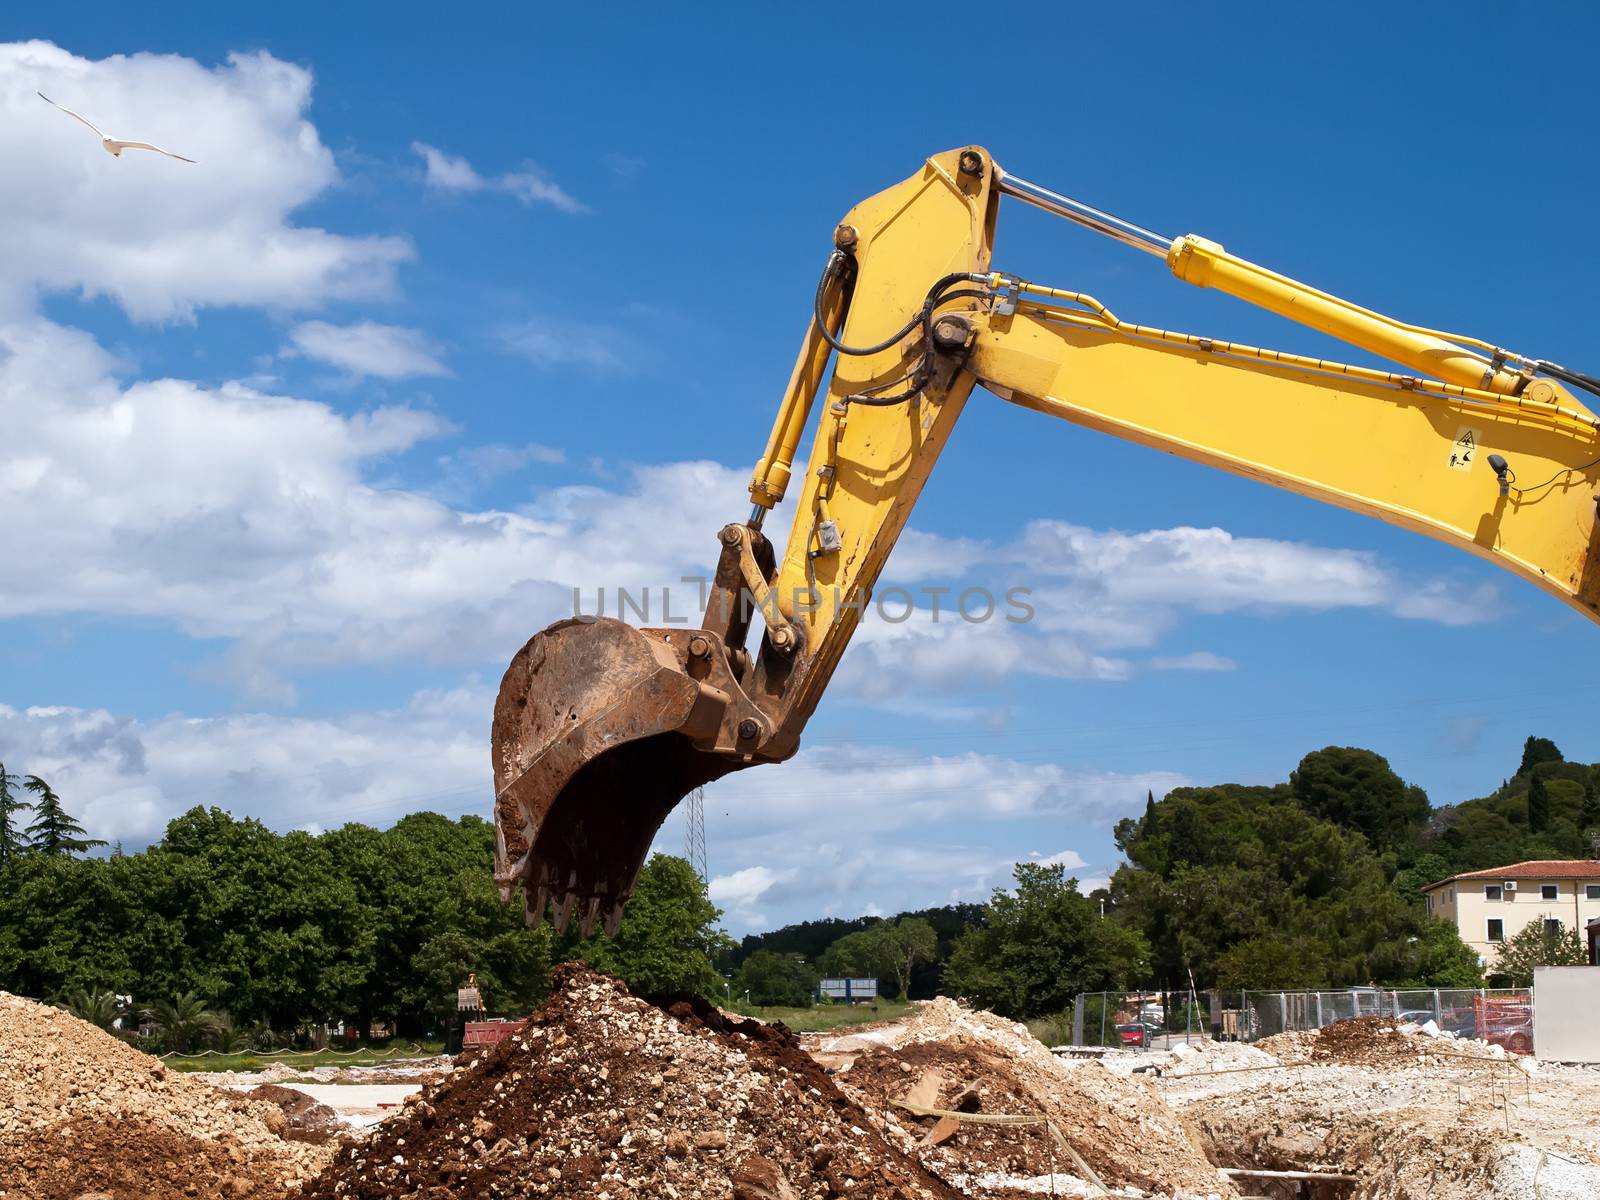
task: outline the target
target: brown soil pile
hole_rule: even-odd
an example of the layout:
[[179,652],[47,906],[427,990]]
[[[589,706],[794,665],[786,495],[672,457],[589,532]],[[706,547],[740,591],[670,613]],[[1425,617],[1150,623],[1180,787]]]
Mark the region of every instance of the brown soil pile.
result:
[[0,993],[0,1195],[9,1200],[69,1200],[89,1191],[124,1200],[276,1200],[320,1165],[326,1153],[279,1137],[287,1122],[278,1108],[227,1095],[209,1085],[169,1071],[159,1061],[59,1009]]
[[[921,1007],[890,1045],[863,1052],[834,1079],[869,1110],[883,1113],[908,1146],[920,1141],[935,1123],[896,1106],[932,1071],[939,1073],[938,1102],[924,1106],[949,1109],[975,1089],[977,1112],[1000,1115],[1040,1115],[1047,1117],[1068,1144],[1106,1185],[1173,1195],[1232,1195],[1184,1122],[1170,1109],[1147,1077],[1118,1078],[1097,1062],[1068,1062],[1052,1054],[1020,1026],[941,998]],[[985,1178],[982,1195],[1003,1193],[988,1180],[993,1176],[1035,1177],[1052,1173],[1082,1176],[1083,1172],[1042,1125],[1017,1126],[962,1122],[949,1142],[920,1150],[924,1163],[945,1177]]]
[[333,1108],[317,1101],[302,1091],[274,1084],[260,1085],[246,1093],[249,1099],[272,1104],[278,1107],[288,1123],[282,1133],[285,1138],[320,1145],[327,1142],[343,1131],[344,1127]]
[[840,1092],[783,1027],[729,1018],[699,1000],[681,1000],[665,1010],[633,997],[622,984],[572,963],[557,968],[555,993],[526,1029],[477,1057],[472,1065],[429,1087],[363,1143],[347,1144],[305,1194],[316,1200],[537,1196],[608,1197],[612,1200],[768,1200],[845,1195],[901,1200],[955,1200],[958,1194],[875,1132],[868,1116]]
[[1344,1020],[1321,1028],[1310,1043],[1309,1061],[1380,1067],[1408,1067],[1438,1065],[1452,1059],[1498,1057],[1488,1044],[1476,1041],[1433,1038],[1402,1031],[1392,1019],[1383,1017],[1364,1017]]

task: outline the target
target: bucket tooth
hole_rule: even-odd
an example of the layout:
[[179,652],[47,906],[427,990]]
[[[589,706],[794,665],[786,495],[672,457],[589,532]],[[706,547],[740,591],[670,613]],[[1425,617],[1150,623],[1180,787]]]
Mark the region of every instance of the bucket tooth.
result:
[[621,925],[625,907],[621,901],[616,901],[608,908],[605,915],[603,927],[607,937],[615,937]]
[[590,937],[593,932],[601,903],[601,899],[598,895],[589,898],[584,907],[580,923],[580,932],[584,938]]
[[553,922],[555,930],[559,933],[565,932],[568,926],[571,913],[577,898],[575,893],[568,891],[555,903],[553,911]]
[[544,921],[546,904],[548,896],[547,889],[541,886],[530,892],[525,890],[523,895],[526,924],[530,930],[538,930]]

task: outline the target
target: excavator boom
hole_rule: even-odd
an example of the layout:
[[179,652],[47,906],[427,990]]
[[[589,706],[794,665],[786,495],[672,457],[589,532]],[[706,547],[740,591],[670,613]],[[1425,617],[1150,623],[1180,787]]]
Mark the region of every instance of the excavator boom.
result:
[[[507,901],[520,883],[530,925],[550,913],[563,929],[575,914],[586,936],[600,919],[613,932],[659,824],[689,790],[733,771],[791,756],[844,651],[888,556],[975,384],[1022,406],[1380,518],[1466,549],[1508,568],[1600,621],[1600,545],[1595,528],[1600,422],[1562,383],[1600,389],[1595,379],[1479,341],[1399,322],[1242,260],[1202,237],[1166,238],[1004,173],[980,147],[933,156],[916,175],[856,206],[838,226],[802,346],[752,482],[750,518],[726,526],[701,628],[636,628],[608,618],[564,620],[532,638],[515,657],[501,686],[493,723],[498,887]],[[1001,197],[1025,201],[1164,259],[1178,279],[1231,294],[1384,357],[1414,373],[1357,366],[1127,323],[1088,294],[1030,283],[990,266]],[[790,535],[780,557],[763,532],[765,514],[786,496],[806,427],[816,424]]]

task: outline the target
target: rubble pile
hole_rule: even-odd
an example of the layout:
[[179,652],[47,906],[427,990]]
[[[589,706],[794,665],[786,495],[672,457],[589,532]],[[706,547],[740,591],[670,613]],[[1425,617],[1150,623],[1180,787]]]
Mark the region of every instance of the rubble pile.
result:
[[536,1196],[652,1200],[779,1200],[846,1195],[893,1200],[954,1200],[959,1195],[912,1158],[887,1143],[860,1107],[841,1093],[784,1028],[726,1016],[702,1001],[686,998],[662,1008],[633,997],[622,984],[574,963],[557,968],[552,998],[522,1031],[476,1057],[471,1064],[423,1090],[363,1141],[348,1143],[304,1193],[311,1200]]
[[1420,1033],[1415,1025],[1402,1025],[1387,1017],[1364,1017],[1340,1021],[1320,1028],[1310,1046],[1309,1060],[1313,1062],[1380,1067],[1398,1067],[1429,1064],[1434,1061],[1464,1058],[1504,1059],[1505,1049],[1484,1042],[1433,1037]]
[[[946,1178],[964,1183],[983,1196],[1005,1195],[1029,1190],[1028,1180],[1052,1175],[1084,1178],[1083,1165],[1105,1185],[1146,1194],[1206,1196],[1235,1194],[1209,1161],[1183,1121],[1172,1112],[1145,1074],[1121,1078],[1096,1061],[1067,1061],[1052,1054],[1021,1026],[942,998],[920,1006],[916,1014],[894,1030],[881,1032],[877,1046],[859,1051],[851,1065],[835,1074],[835,1081],[881,1123],[890,1139],[921,1155],[923,1162]],[[1011,1116],[1045,1116],[1069,1149],[1063,1148],[1044,1125],[997,1125],[968,1121],[942,1122],[897,1106],[896,1101],[932,1108]]]
[[227,1094],[174,1071],[111,1035],[56,1008],[0,993],[0,1197],[10,1200],[71,1200],[85,1193],[100,1193],[118,1200],[279,1200],[326,1161],[328,1150],[282,1138],[288,1122],[279,1107]]

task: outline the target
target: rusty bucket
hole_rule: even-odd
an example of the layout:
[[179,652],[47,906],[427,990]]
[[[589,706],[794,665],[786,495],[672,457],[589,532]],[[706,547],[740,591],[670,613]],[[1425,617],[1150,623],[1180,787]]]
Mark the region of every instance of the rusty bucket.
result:
[[495,877],[502,901],[509,901],[517,883],[522,883],[528,924],[537,928],[549,903],[556,928],[563,930],[575,914],[586,937],[600,916],[613,934],[654,836],[671,809],[694,788],[750,763],[695,747],[712,745],[730,698],[711,678],[693,676],[687,666],[685,631],[639,629],[609,618],[562,620],[531,639],[515,656],[503,679],[495,709],[492,734],[497,842]]

